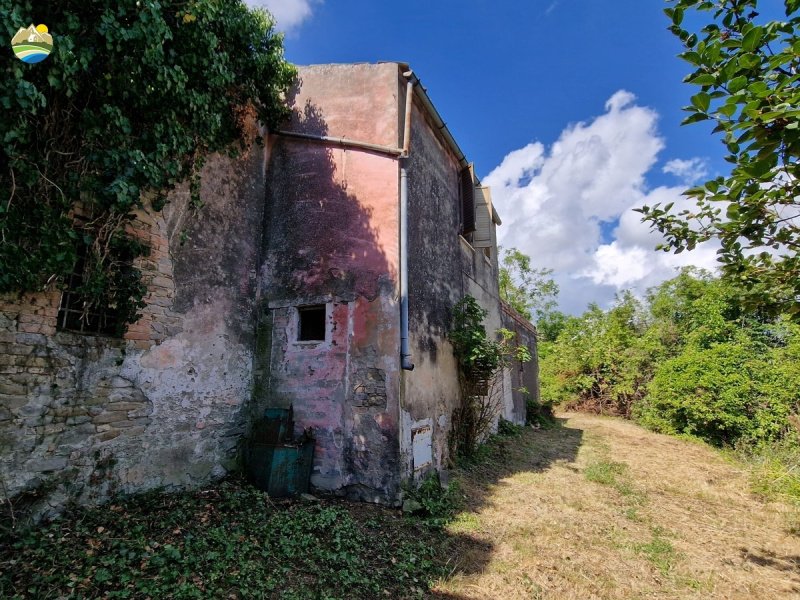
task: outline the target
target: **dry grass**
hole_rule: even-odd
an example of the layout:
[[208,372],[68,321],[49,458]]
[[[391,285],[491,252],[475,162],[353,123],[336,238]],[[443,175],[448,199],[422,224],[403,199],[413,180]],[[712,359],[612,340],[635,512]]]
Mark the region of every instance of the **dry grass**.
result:
[[503,455],[459,474],[470,508],[450,528],[460,540],[459,570],[435,587],[437,597],[471,599],[592,599],[677,598],[771,599],[800,597],[800,539],[789,532],[797,517],[787,505],[763,502],[749,492],[747,473],[710,448],[692,442],[655,434],[626,421],[581,414],[567,414],[563,427],[547,431],[527,431],[523,436],[504,440]]

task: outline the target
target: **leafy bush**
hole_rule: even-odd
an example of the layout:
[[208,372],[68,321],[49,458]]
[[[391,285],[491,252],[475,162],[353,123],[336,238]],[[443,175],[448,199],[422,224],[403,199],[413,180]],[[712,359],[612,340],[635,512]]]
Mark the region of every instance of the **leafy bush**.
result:
[[0,539],[0,597],[11,599],[70,598],[279,598],[283,599],[336,598],[422,597],[430,582],[445,574],[438,554],[443,549],[444,537],[437,531],[400,519],[377,508],[359,507],[355,511],[340,503],[297,504],[285,502],[276,505],[259,490],[226,482],[215,489],[172,495],[151,493],[105,507],[75,511],[57,521],[21,531],[5,531]]
[[646,426],[667,433],[683,433],[699,437],[718,446],[732,444],[741,439],[753,442],[778,439],[786,432],[789,416],[795,411],[800,400],[800,378],[796,363],[782,360],[782,350],[760,348],[742,334],[730,341],[713,345],[707,348],[690,345],[681,354],[659,366],[649,387],[649,392],[636,411],[637,418]]
[[472,296],[467,295],[453,307],[453,323],[449,335],[459,367],[460,403],[453,413],[450,440],[451,456],[468,456],[474,453],[479,445],[490,435],[504,403],[499,384],[501,370],[515,360],[521,363],[530,361],[532,357],[529,349],[522,345],[511,345],[515,334],[501,327],[496,333],[500,339],[490,339],[482,322],[488,314]]
[[526,424],[544,428],[552,428],[557,422],[554,414],[552,404],[548,403],[542,403],[538,402],[533,398],[529,397],[526,401]]
[[500,418],[498,425],[497,435],[508,437],[516,437],[522,434],[524,427],[503,418]]
[[540,370],[541,386],[541,397],[545,404],[564,404],[600,412],[629,416],[632,404],[644,394],[643,386],[650,368],[650,356],[643,337],[642,309],[638,301],[627,292],[619,297],[615,306],[607,313],[594,304],[580,317],[570,318],[542,361]]
[[439,528],[450,522],[463,504],[463,496],[457,481],[450,481],[447,486],[442,486],[439,474],[434,472],[425,477],[417,486],[411,485],[406,486],[404,490],[405,497],[422,506],[421,514],[428,525]]
[[784,499],[800,506],[800,444],[798,444],[799,430],[795,429],[785,438],[777,441],[754,444],[740,444],[735,448],[734,456],[749,467],[751,475],[752,487],[755,492],[767,499],[773,500]]
[[638,419],[641,423],[657,431],[694,436],[719,446],[781,439],[789,428],[789,418],[800,410],[800,328],[786,317],[774,318],[741,307],[738,287],[698,270],[688,269],[649,292],[644,305],[624,293],[607,312],[593,305],[582,317],[570,319],[555,342],[541,356],[542,399],[580,409],[614,413]]
[[[79,254],[85,255],[85,277],[79,290],[92,306],[115,307],[124,322],[134,322],[145,290],[138,270],[120,267],[120,251],[127,259],[147,253],[127,231],[132,211],[140,205],[142,192],[155,193],[154,206],[162,205],[167,191],[188,178],[195,206],[200,206],[198,172],[207,153],[240,150],[243,125],[251,115],[273,127],[286,113],[283,97],[294,77],[294,70],[283,58],[282,37],[274,33],[272,20],[266,12],[249,10],[241,0],[181,0],[167,3],[133,0],[65,1],[35,4],[29,0],[0,0],[4,37],[8,41],[20,25],[44,22],[56,36],[53,54],[42,65],[26,65],[7,51],[0,56],[0,104],[4,116],[0,122],[0,189],[5,192],[0,214],[0,292],[35,291],[53,283],[59,284],[72,272]],[[73,222],[74,211],[88,220],[80,226]]]

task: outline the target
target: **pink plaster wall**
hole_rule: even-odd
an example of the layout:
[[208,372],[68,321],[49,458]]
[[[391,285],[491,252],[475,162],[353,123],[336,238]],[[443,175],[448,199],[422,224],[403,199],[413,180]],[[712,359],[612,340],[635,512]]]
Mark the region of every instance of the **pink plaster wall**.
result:
[[[272,343],[265,405],[279,406],[293,405],[296,428],[314,427],[317,439],[312,485],[366,500],[394,502],[399,490],[398,442],[399,382],[399,310],[397,302],[399,226],[399,167],[396,158],[361,150],[273,135],[270,139],[267,204],[269,212],[262,289],[268,308],[263,318],[271,319]],[[291,96],[293,118],[283,129],[311,134],[342,137],[374,144],[398,145],[398,65],[379,65],[328,65],[299,68],[299,83]],[[297,343],[297,306],[322,303],[328,306],[328,335],[319,344]]]

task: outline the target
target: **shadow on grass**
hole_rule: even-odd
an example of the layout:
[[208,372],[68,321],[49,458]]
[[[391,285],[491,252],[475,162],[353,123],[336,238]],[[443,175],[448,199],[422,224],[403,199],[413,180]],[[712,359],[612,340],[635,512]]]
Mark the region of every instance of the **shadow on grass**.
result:
[[[494,436],[489,443],[481,447],[476,458],[469,461],[463,461],[453,473],[453,477],[458,480],[466,500],[462,516],[476,513],[492,505],[492,499],[498,488],[505,485],[504,479],[523,473],[542,473],[557,463],[574,463],[583,440],[583,430],[566,425],[567,419],[557,417],[555,425],[547,429],[537,429],[525,428],[516,435]],[[484,571],[492,558],[495,548],[491,544],[469,535],[450,535],[449,548],[456,565],[449,576],[478,574]],[[431,597],[458,599],[468,597],[435,591]]]
[[[466,600],[467,596],[432,589],[437,581],[484,572],[493,557],[494,545],[468,533],[454,533],[417,518],[408,518],[395,509],[328,498],[313,502],[275,500],[239,481],[229,481],[203,491],[175,494],[148,493],[96,509],[74,509],[57,521],[29,529],[2,532],[0,539],[0,597],[7,598],[269,598],[282,599],[331,598],[366,599],[387,598],[434,598]],[[454,472],[467,499],[466,514],[490,505],[493,491],[507,477],[524,472],[542,472],[558,461],[574,461],[582,439],[581,430],[561,426],[548,430],[526,430],[515,436],[497,436],[486,446],[480,459]]]
[[800,583],[800,556],[781,556],[771,551],[763,549],[756,550],[752,550],[745,548],[741,548],[740,551],[742,558],[756,565],[781,571],[793,573],[797,575],[796,581]]
[[468,498],[469,508],[473,510],[480,509],[492,494],[495,487],[502,484],[502,480],[518,473],[536,473],[545,471],[555,463],[574,463],[583,438],[583,430],[566,426],[567,419],[557,417],[556,425],[548,429],[533,430],[528,427],[518,435],[504,436],[496,436],[482,448],[476,460],[463,462],[457,470],[457,474],[468,488],[465,492]]

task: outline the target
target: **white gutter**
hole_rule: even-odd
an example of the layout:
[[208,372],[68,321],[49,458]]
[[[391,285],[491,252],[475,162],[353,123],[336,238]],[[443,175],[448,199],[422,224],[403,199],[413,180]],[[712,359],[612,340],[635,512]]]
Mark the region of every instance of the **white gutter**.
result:
[[401,347],[400,351],[401,369],[411,371],[415,368],[411,358],[409,346],[408,287],[408,188],[406,162],[409,156],[411,132],[411,117],[413,102],[413,94],[416,78],[410,70],[403,74],[408,80],[406,98],[404,124],[403,149],[399,160],[400,172],[400,207],[399,212],[400,232],[400,311]]

